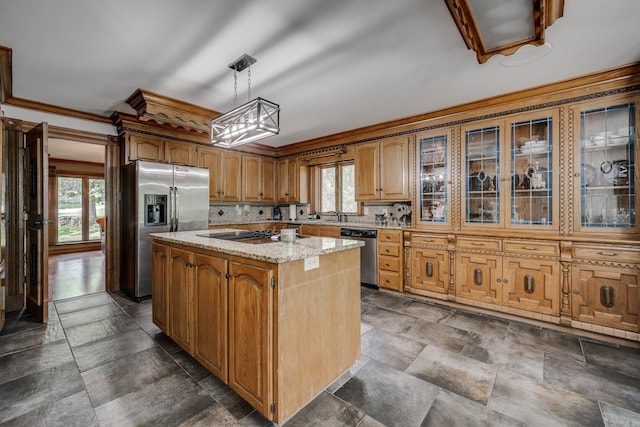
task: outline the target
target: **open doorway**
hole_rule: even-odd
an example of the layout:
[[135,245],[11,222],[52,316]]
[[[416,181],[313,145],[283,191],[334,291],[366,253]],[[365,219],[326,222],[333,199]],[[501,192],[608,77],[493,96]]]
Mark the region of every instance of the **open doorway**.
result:
[[52,223],[49,229],[49,302],[105,291],[105,262],[104,249],[105,204],[106,200],[105,187],[105,145],[79,142],[49,137],[49,210]]

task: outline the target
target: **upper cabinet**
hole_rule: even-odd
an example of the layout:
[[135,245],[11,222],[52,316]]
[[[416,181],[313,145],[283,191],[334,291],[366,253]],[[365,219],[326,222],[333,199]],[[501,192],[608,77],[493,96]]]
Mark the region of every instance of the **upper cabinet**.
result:
[[242,155],[242,200],[248,202],[275,202],[275,161],[271,159],[254,156]]
[[296,203],[301,202],[300,195],[301,184],[300,183],[300,171],[299,160],[295,158],[289,158],[287,159],[282,159],[277,161],[277,179],[278,185],[277,202],[282,203]]
[[417,219],[419,223],[433,225],[441,224],[449,226],[451,208],[450,204],[451,164],[451,132],[447,128],[433,132],[420,134],[418,138],[417,151],[418,170],[417,185],[419,208]]
[[557,131],[554,126],[556,111],[548,111],[516,116],[511,116],[508,121],[488,122],[471,125],[462,129],[464,158],[463,175],[463,214],[462,223],[464,227],[487,227],[510,228],[535,227],[542,230],[557,230],[559,219],[557,198],[558,180]]
[[126,137],[128,155],[125,161],[130,162],[137,160],[142,160],[184,165],[193,166],[197,164],[196,158],[197,154],[196,146],[190,143],[173,141],[154,136],[148,135],[131,134]]
[[575,222],[580,231],[592,233],[636,233],[639,229],[636,218],[639,203],[635,195],[635,181],[636,177],[635,160],[638,155],[636,143],[637,99],[627,98],[614,102],[602,102],[585,104],[574,110],[574,121],[579,124],[580,130],[576,137],[576,163],[575,168],[577,172],[576,184],[580,188],[576,193],[575,208]]
[[241,201],[241,155],[237,153],[209,147],[201,147],[198,151],[198,166],[208,168],[210,172],[209,177],[210,181],[209,185],[210,197],[210,201],[219,201],[232,202]]
[[407,137],[392,137],[379,142],[362,144],[355,146],[356,201],[389,200],[409,200],[409,178],[408,141]]

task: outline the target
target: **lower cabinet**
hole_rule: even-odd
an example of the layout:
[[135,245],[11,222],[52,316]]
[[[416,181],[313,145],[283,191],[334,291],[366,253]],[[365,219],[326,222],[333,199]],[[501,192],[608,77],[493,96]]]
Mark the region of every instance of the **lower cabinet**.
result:
[[168,327],[167,323],[168,317],[167,294],[168,290],[169,268],[169,247],[165,245],[153,242],[152,245],[152,305],[152,320],[161,330],[168,331]]
[[377,256],[378,264],[378,286],[400,292],[404,291],[403,281],[402,230],[386,230],[382,229],[378,231],[378,252]]
[[168,311],[168,319],[167,323],[169,335],[175,342],[188,352],[192,351],[192,309],[193,287],[193,274],[192,253],[188,251],[176,248],[171,248],[169,258],[169,276],[170,280],[167,293]]
[[640,270],[638,265],[640,261],[640,249],[620,249],[619,247],[594,245],[574,245],[573,251],[574,261],[571,278],[572,288],[571,296],[572,320],[599,326],[638,333],[640,329],[640,297],[639,293],[640,275]]
[[435,235],[414,233],[409,236],[410,242],[410,248],[409,252],[410,260],[405,261],[410,263],[410,270],[409,282],[407,286],[408,291],[415,294],[428,296],[432,293],[444,295],[448,294],[451,274],[450,253],[447,249],[447,238],[440,235]]

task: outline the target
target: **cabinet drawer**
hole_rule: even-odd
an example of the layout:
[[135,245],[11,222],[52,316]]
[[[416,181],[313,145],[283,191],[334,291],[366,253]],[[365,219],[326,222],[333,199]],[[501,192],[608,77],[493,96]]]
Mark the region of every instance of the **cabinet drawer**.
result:
[[379,281],[378,286],[384,288],[393,289],[398,291],[402,291],[402,283],[400,279],[400,275],[392,273],[380,271],[379,276]]
[[576,258],[582,258],[598,260],[622,262],[640,263],[640,248],[636,250],[624,248],[625,249],[618,248],[614,246],[578,245],[573,246],[573,256]]
[[378,233],[378,238],[379,242],[388,242],[401,243],[402,237],[401,232],[398,230],[379,230]]
[[457,248],[462,249],[484,250],[499,251],[502,249],[502,241],[498,239],[490,239],[478,237],[479,238],[458,238],[456,244]]
[[389,257],[385,256],[380,256],[379,259],[379,269],[388,271],[399,272],[400,270],[400,263],[398,258]]
[[553,242],[536,242],[526,241],[504,240],[504,250],[508,253],[516,253],[536,255],[559,255],[559,247],[557,243]]
[[398,244],[392,243],[387,243],[381,242],[378,246],[378,254],[382,255],[398,257],[400,253],[400,247]]
[[433,245],[440,246],[447,246],[447,238],[443,236],[435,235],[413,234],[412,233],[411,240],[412,243]]

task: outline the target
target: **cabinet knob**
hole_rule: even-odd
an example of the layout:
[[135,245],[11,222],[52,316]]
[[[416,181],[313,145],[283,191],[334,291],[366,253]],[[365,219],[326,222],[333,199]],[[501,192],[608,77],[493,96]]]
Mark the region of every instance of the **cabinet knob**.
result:
[[574,177],[579,177],[580,175],[579,171],[578,173],[577,171],[575,174],[574,172]]
[[573,294],[576,295],[580,295],[580,291],[576,289],[577,290],[573,290]]
[[503,282],[505,284],[507,284],[509,282],[508,279],[504,279]]
[[499,278],[496,279],[497,283],[501,283],[503,281]]

